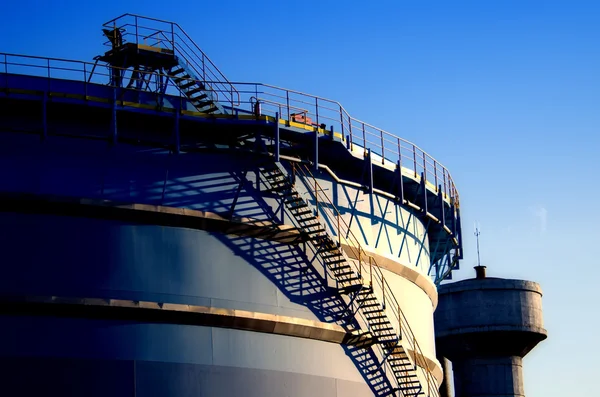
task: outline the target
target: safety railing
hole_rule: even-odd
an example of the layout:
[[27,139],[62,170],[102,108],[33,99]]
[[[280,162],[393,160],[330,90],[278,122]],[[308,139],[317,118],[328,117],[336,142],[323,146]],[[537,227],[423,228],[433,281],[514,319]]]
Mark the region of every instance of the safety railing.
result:
[[[180,62],[184,61],[186,67],[194,73],[196,78],[201,81],[213,91],[220,93],[220,103],[234,107],[239,105],[239,94],[234,86],[182,28],[177,23],[131,14],[125,14],[105,23],[103,27],[109,30],[119,30],[124,44],[128,42],[172,51],[178,57]],[[105,45],[112,46],[111,41],[106,41]]]
[[[214,92],[221,98],[231,98],[230,85],[235,87],[236,102],[230,108],[274,117],[278,113],[282,119],[312,128],[325,127],[341,134],[344,138],[348,147],[353,150],[371,150],[373,161],[389,165],[398,164],[416,179],[422,177],[437,191],[441,191],[445,197],[458,208],[460,204],[459,195],[449,171],[440,162],[412,143],[374,126],[351,117],[339,102],[271,85],[259,83],[231,82],[225,80],[214,82]],[[112,67],[105,65],[70,60],[9,54],[0,54],[0,72],[35,75],[54,78],[76,80],[92,83],[106,84],[110,80]],[[157,72],[145,74],[145,81],[166,81],[165,93],[182,97],[181,93],[168,77]],[[124,77],[131,84],[126,84],[128,88],[137,89],[135,80],[140,78],[132,74]],[[123,70],[124,75],[132,71]]]
[[[240,100],[241,106],[249,102],[249,109],[255,111],[259,108],[261,114],[272,116],[279,114],[281,118],[316,128],[325,127],[341,134],[347,141],[347,145],[351,150],[360,149],[366,154],[369,148],[374,160],[387,165],[399,165],[403,168],[411,170],[414,178],[423,177],[437,192],[441,191],[448,200],[459,206],[459,195],[449,171],[439,162],[416,145],[379,128],[355,118],[351,117],[339,102],[296,91],[270,85],[257,83],[239,83],[235,83],[240,93]],[[303,117],[295,117],[300,111]],[[261,106],[253,105],[257,100]]]
[[[108,65],[63,59],[20,55],[16,54],[0,53],[0,73],[31,76],[47,78],[45,89],[49,92],[65,88],[62,80],[83,82],[78,92],[68,92],[77,94],[88,95],[90,85],[98,85],[114,87],[111,83],[115,70],[119,70],[122,74],[121,79],[124,85],[117,87],[142,92],[157,92],[162,91],[168,95],[180,96],[182,101],[184,100],[176,85],[169,81],[168,76],[153,72],[142,72],[134,73],[129,69],[113,67]],[[70,86],[68,91],[75,91],[78,87]],[[0,78],[0,84],[6,84],[6,76],[3,82]]]
[[[348,261],[362,280],[367,280],[375,294],[379,293],[386,314],[390,319],[393,326],[397,326],[397,333],[402,339],[404,348],[413,352],[414,356],[413,361],[421,373],[421,378],[427,381],[428,395],[432,397],[439,396],[435,380],[423,353],[413,332],[392,290],[375,258],[366,252],[359,240],[343,217],[307,166],[301,163],[292,163],[293,171],[302,182],[313,200],[313,204],[318,215],[326,218],[325,220],[334,231],[340,249],[345,245],[350,252],[352,258],[357,261]],[[381,352],[385,357],[386,353],[382,348]]]

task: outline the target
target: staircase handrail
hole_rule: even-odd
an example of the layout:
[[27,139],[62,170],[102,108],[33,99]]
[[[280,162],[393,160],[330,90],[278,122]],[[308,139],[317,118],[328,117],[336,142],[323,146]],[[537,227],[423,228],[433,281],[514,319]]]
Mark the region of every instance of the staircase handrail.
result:
[[[336,231],[341,249],[341,243],[342,227],[345,227],[344,231],[346,236],[344,239],[347,243],[351,241],[356,246],[346,245],[352,250],[353,254],[358,261],[358,274],[363,280],[363,261],[368,258],[369,265],[370,283],[373,287],[373,278],[381,289],[383,296],[383,301],[384,311],[387,307],[386,302],[386,294],[393,304],[391,305],[392,311],[396,318],[391,320],[397,320],[399,337],[403,340],[402,333],[408,336],[409,346],[412,341],[412,347],[415,365],[424,373],[428,388],[429,393],[439,397],[439,394],[430,369],[426,361],[425,356],[401,308],[375,258],[364,250],[361,243],[351,230],[349,225],[343,218],[337,208],[332,202],[328,195],[324,194],[324,190],[320,185],[315,177],[306,164],[300,163],[297,168],[292,162],[293,167],[298,169],[305,179],[311,179],[311,184],[315,188],[311,192],[311,187],[307,186],[308,190],[315,197],[317,212],[319,214],[319,201],[327,203],[336,219],[327,218],[333,224],[337,224],[337,229]],[[372,276],[375,271],[376,277]]]

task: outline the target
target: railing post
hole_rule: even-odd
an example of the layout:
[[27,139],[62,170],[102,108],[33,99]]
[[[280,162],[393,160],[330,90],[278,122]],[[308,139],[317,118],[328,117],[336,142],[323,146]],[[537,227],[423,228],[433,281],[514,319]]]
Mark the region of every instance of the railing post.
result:
[[366,156],[367,147],[366,134],[364,121],[362,124],[363,146],[363,148]]
[[384,311],[386,307],[386,301],[385,286],[385,282],[383,272],[381,272],[381,281],[383,300],[383,307]]
[[[369,258],[369,264],[370,282],[370,287],[373,288],[373,276],[372,261],[370,256]],[[359,250],[359,254],[360,256],[360,252]]]
[[417,172],[417,166],[416,153],[416,149],[414,145],[411,147],[413,148],[413,152],[414,172],[414,177],[416,178],[418,173]]
[[340,221],[340,215],[338,211],[337,214],[337,226],[338,242],[338,246],[341,247],[341,238]]
[[340,115],[341,133],[343,139],[345,136],[344,122],[343,118],[343,114],[341,106],[340,107]]
[[435,184],[436,188],[438,186],[437,169],[437,164],[436,160],[432,160],[434,161],[434,176]]
[[348,115],[349,129],[349,136],[350,150],[353,151],[353,142],[352,125],[352,120],[350,116],[351,115]]
[[287,114],[288,126],[289,126],[291,122],[290,111],[290,106],[289,91],[286,90],[286,98]]
[[[138,24],[138,17],[136,16],[134,17],[135,21],[135,29],[136,45],[140,44],[139,43],[139,39]],[[115,30],[115,36],[116,34],[116,28],[117,30],[116,23],[114,28]]]
[[[319,112],[318,99],[319,98],[315,97],[315,109],[316,117],[317,131],[319,127],[320,126],[319,119]],[[306,119],[305,120],[306,122]]]
[[413,351],[415,355],[415,368],[413,369],[417,370],[419,358],[418,353],[416,347],[416,338],[413,334]]
[[319,132],[318,127],[317,127],[314,132],[315,136],[314,147],[314,167],[315,171],[318,171],[319,161]]
[[401,309],[399,303],[397,308],[398,312],[398,335],[400,339],[402,339],[401,322]]
[[373,194],[374,185],[373,176],[373,172],[372,155],[371,148],[367,149],[368,162],[369,182],[369,194]]
[[315,203],[316,213],[316,217],[319,218],[319,203],[318,192],[318,188],[316,178],[312,178],[314,179],[314,187]]
[[446,181],[446,169],[442,167],[443,175],[443,190],[444,194],[448,195]]
[[427,181],[427,174],[426,163],[426,159],[427,155],[424,153],[422,153],[423,159],[423,172],[424,180]]
[[175,24],[171,23],[171,41],[173,52],[175,52],[175,46],[174,29],[174,25]]
[[276,112],[275,117],[275,160],[276,162],[280,162],[280,137],[279,118],[279,114],[280,113]]
[[384,144],[384,142],[383,131],[381,130],[380,129],[381,144],[381,148],[382,164],[385,164]]

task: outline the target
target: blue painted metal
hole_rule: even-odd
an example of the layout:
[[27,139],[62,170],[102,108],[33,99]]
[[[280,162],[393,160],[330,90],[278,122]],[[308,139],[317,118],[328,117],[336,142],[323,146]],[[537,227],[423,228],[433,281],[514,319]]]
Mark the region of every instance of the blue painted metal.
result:
[[431,221],[431,219],[428,219],[426,229],[425,227],[425,232],[423,236],[423,238],[420,243],[419,254],[418,252],[417,258],[415,262],[418,266],[420,259],[421,255],[423,251],[423,249],[425,245],[425,241],[428,237],[428,232]]
[[443,202],[443,191],[441,187],[441,185],[439,185],[438,190],[438,200],[440,204],[440,218],[439,218],[441,222],[442,228],[446,227],[446,223],[445,206]]
[[373,193],[374,185],[373,166],[371,150],[370,147],[367,151],[367,161],[366,165],[368,168],[368,184],[369,182],[368,189],[369,193],[372,197]]
[[314,151],[313,158],[314,162],[313,166],[315,171],[318,171],[319,163],[319,133],[318,128],[315,128],[314,135]]
[[111,127],[112,143],[115,144],[117,143],[117,87],[113,87],[112,90],[112,110]]
[[275,160],[276,162],[280,162],[280,131],[279,114],[280,113],[276,112],[275,121]]
[[178,154],[180,153],[180,121],[181,109],[177,106],[174,113],[175,113],[174,117],[175,123],[174,129],[175,141],[175,153]]
[[49,93],[44,91],[43,95],[42,106],[42,139],[44,139],[45,140],[48,136],[48,128],[47,107],[48,97]]
[[427,192],[428,190],[426,184],[425,174],[421,172],[421,178],[420,182],[423,193],[423,203],[422,205],[424,214],[428,214],[428,203]]

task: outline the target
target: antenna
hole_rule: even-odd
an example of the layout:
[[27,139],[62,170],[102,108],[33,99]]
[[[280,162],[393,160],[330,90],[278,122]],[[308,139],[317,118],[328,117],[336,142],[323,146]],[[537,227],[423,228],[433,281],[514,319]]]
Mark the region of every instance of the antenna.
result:
[[481,235],[479,228],[476,224],[474,235],[476,236],[477,244],[477,261],[478,259],[477,265],[480,266],[481,266],[480,257],[479,236]]

